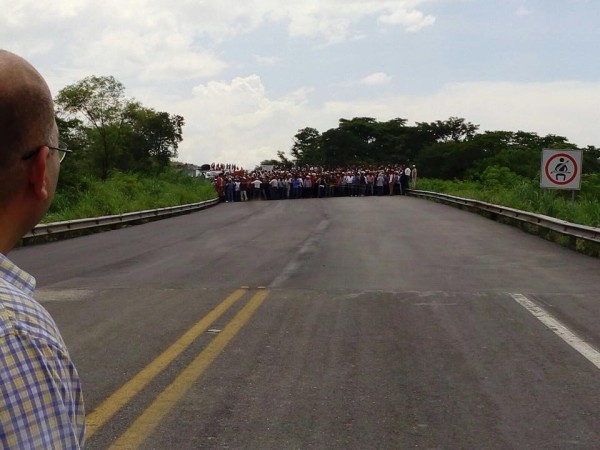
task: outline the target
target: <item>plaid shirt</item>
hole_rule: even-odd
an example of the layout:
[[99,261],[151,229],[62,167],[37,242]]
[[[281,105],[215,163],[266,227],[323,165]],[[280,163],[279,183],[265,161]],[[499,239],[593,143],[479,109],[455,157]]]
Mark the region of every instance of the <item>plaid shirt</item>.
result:
[[80,380],[55,323],[46,310],[32,298],[36,279],[20,269],[0,253],[0,449],[73,449],[84,448],[85,418]]

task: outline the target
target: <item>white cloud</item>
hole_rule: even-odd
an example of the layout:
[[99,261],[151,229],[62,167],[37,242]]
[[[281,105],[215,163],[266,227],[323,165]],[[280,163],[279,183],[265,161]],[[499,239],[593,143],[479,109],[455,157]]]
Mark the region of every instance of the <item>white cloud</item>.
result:
[[[166,1],[136,0],[107,0],[102,2],[63,0],[57,3],[38,2],[27,0],[16,2],[0,0],[0,8],[3,12],[0,18],[0,40],[3,46],[23,55],[54,55],[56,66],[67,66],[70,74],[82,76],[94,74],[111,74],[118,78],[131,77],[142,81],[183,80],[194,78],[216,76],[228,65],[207,46],[199,47],[196,42],[198,31],[194,22],[196,15],[182,19],[177,9]],[[76,81],[71,78],[64,83]]]
[[430,15],[426,15],[419,11],[415,10],[398,9],[389,14],[380,16],[379,19],[383,24],[399,25],[403,26],[408,32],[416,32],[427,26],[432,26],[435,22],[435,17]]
[[332,37],[347,34],[349,26],[369,17],[377,17],[386,24],[399,25],[414,31],[433,23],[434,18],[417,10],[427,0],[308,0],[299,2],[295,0],[215,0],[199,2],[185,2],[175,5],[169,0],[107,0],[100,2],[89,0],[66,0],[53,4],[30,0],[15,2],[8,0],[0,0],[5,23],[14,26],[26,26],[34,22],[53,23],[59,26],[69,20],[82,21],[87,31],[97,35],[99,30],[112,26],[115,30],[126,29],[133,31],[145,30],[150,37],[156,32],[163,30],[175,31],[179,34],[194,34],[226,39],[253,30],[266,23],[281,22],[288,25],[291,36]]
[[414,8],[424,1],[401,1],[355,0],[323,0],[311,2],[290,2],[294,5],[288,10],[289,15],[285,18],[290,21],[289,29],[292,36],[320,36],[331,42],[339,42],[348,39],[351,34],[351,26],[368,17],[378,17],[380,22],[389,25],[399,25],[410,31],[417,31],[426,26],[433,24],[436,19],[432,16],[426,15]]
[[[67,67],[71,75],[110,74],[118,78],[136,78],[143,82],[169,80],[174,81],[218,76],[230,65],[215,50],[215,46],[265,25],[276,24],[287,26],[291,38],[316,38],[329,43],[364,37],[365,29],[355,29],[364,20],[379,18],[380,22],[390,25],[398,25],[412,32],[433,23],[433,17],[425,15],[416,9],[425,0],[309,0],[300,2],[293,0],[213,0],[178,3],[176,7],[169,0],[108,0],[101,2],[89,0],[62,0],[58,3],[23,0],[16,2],[9,0],[0,0],[0,40],[2,46],[25,56],[54,57],[59,66]],[[275,60],[263,59],[262,63],[271,63]],[[65,84],[77,81],[65,78]]]
[[600,135],[595,125],[600,119],[600,113],[597,106],[600,101],[600,82],[563,81],[565,82],[529,83],[495,82],[461,83],[448,85],[432,99],[435,103],[424,107],[441,108],[451,115],[460,115],[475,123],[480,123],[482,129],[497,129],[532,131],[542,134],[558,134],[581,146],[600,144]]
[[203,78],[215,76],[227,67],[226,63],[210,52],[192,49],[191,40],[179,35],[171,35],[167,30],[155,33],[152,37],[127,30],[113,30],[106,32],[98,39],[88,45],[85,52],[77,60],[77,64],[81,67],[85,67],[95,73],[117,73],[121,77],[134,77],[143,82],[168,80],[173,82],[196,78]]
[[360,83],[369,86],[376,86],[390,83],[392,79],[390,76],[385,73],[381,72],[377,72],[369,75],[360,80]]
[[516,14],[517,16],[522,17],[530,15],[534,12],[530,9],[524,6],[522,6],[517,9]]
[[239,77],[229,81],[213,81],[194,87],[192,98],[169,106],[182,114],[186,119],[183,142],[180,151],[180,160],[188,162],[201,163],[219,162],[240,164],[247,168],[252,168],[262,160],[275,158],[278,150],[288,150],[291,140],[297,129],[304,126],[303,121],[308,119],[306,113],[308,89],[300,89],[276,99],[269,98],[260,77],[255,74],[245,77]]
[[254,59],[256,63],[260,65],[267,66],[272,66],[280,62],[280,59],[276,57],[272,57],[266,56],[255,55]]

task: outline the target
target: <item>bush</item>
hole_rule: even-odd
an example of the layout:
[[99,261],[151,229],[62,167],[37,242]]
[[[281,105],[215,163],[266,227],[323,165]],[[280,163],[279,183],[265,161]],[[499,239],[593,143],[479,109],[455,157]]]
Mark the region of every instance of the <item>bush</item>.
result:
[[207,180],[190,177],[174,171],[168,171],[160,175],[154,176],[116,172],[111,174],[107,180],[88,178],[80,178],[77,184],[70,184],[59,186],[52,205],[43,222],[48,223],[60,221],[119,214],[130,212],[167,207],[199,202],[217,197],[213,186]]
[[523,179],[506,167],[490,166],[485,169],[481,177],[481,181],[484,187],[489,190],[494,190],[513,187],[521,182]]
[[587,175],[582,182],[582,188],[573,202],[571,192],[554,190],[544,190],[539,187],[539,180],[526,179],[515,174],[505,167],[492,166],[487,168],[483,173],[479,182],[471,180],[463,181],[447,181],[424,179],[419,180],[419,189],[479,200],[508,207],[541,214],[579,224],[595,227],[600,227],[600,175],[596,174]]

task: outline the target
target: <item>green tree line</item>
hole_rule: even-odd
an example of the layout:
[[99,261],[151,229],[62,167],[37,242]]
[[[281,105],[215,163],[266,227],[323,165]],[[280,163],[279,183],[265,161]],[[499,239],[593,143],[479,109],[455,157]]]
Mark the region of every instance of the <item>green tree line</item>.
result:
[[65,170],[61,176],[64,184],[75,183],[77,178],[90,177],[106,180],[112,172],[120,172],[156,175],[168,169],[171,159],[177,156],[178,145],[182,140],[184,117],[159,111],[144,106],[139,102],[125,96],[125,86],[112,76],[90,76],[60,90],[55,99],[57,110],[57,121],[62,141],[75,152],[69,157],[69,170]]
[[[315,165],[329,167],[363,165],[414,164],[418,166],[420,176],[445,180],[458,179],[479,179],[488,167],[506,167],[513,173],[530,179],[539,176],[542,148],[577,149],[576,145],[570,143],[566,137],[550,134],[542,137],[533,132],[489,131],[478,133],[479,126],[457,117],[431,122],[418,122],[414,125],[409,125],[406,119],[399,118],[382,122],[370,117],[357,117],[352,119],[339,119],[339,126],[321,133],[315,128],[307,127],[299,130],[294,137],[289,159],[282,151],[278,152],[279,160],[272,160],[267,162],[288,165]],[[600,149],[589,146],[584,149],[584,173],[600,173]]]

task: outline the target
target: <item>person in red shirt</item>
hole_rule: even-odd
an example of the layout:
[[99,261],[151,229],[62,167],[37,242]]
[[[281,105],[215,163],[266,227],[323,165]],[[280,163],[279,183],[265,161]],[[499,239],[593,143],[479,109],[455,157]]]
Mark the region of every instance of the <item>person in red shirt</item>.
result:
[[225,183],[223,177],[219,174],[216,179],[216,180],[215,184],[219,199],[223,200],[224,196],[224,189]]

